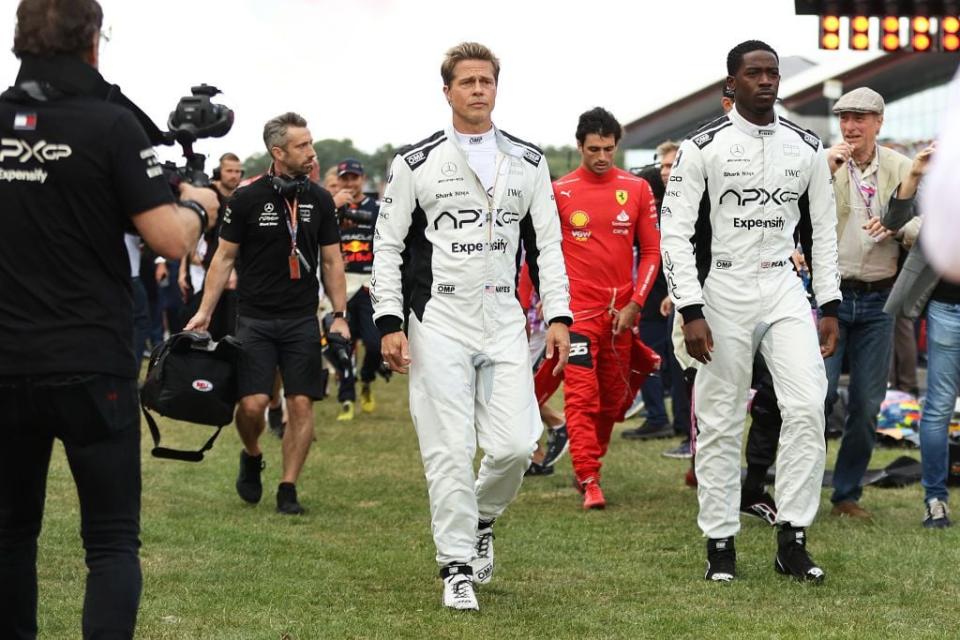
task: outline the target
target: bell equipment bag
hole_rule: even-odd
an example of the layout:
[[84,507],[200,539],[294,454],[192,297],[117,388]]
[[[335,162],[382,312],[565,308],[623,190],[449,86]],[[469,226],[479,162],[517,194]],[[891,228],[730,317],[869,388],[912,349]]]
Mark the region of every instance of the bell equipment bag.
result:
[[[171,336],[151,353],[146,379],[140,390],[141,406],[154,442],[152,453],[155,457],[194,462],[199,462],[212,446],[222,428],[232,422],[238,393],[237,372],[241,344],[235,337],[227,336],[216,343],[208,333],[185,331]],[[216,427],[216,431],[199,451],[176,450],[160,446],[160,434],[157,424],[147,409],[171,419]]]

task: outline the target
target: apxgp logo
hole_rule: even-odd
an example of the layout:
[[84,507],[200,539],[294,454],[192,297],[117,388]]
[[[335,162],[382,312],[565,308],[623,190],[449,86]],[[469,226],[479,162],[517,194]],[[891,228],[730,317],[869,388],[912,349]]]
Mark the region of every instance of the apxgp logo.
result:
[[723,204],[726,198],[735,198],[737,206],[744,206],[755,202],[761,205],[765,205],[770,202],[780,205],[799,200],[799,194],[796,192],[777,189],[772,193],[762,188],[746,189],[741,193],[734,189],[729,189],[722,193],[719,199],[719,203]]
[[20,163],[24,163],[33,158],[42,164],[48,161],[54,161],[71,156],[73,151],[68,145],[51,143],[42,140],[32,145],[24,140],[8,138],[3,138],[0,142],[0,163],[10,157],[19,159]]

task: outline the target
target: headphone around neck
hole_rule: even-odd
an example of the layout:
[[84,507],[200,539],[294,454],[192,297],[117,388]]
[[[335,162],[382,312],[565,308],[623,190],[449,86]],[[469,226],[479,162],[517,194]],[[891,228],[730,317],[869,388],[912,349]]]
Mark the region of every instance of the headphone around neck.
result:
[[292,200],[298,197],[305,192],[309,184],[309,177],[304,175],[293,178],[285,175],[276,175],[271,171],[268,175],[273,189],[280,195],[287,200]]

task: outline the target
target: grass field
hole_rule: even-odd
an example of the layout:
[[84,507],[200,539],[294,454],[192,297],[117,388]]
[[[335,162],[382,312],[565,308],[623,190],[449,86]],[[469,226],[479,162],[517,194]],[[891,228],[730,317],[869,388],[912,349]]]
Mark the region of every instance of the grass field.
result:
[[[253,508],[241,502],[233,489],[240,445],[234,430],[226,430],[201,465],[149,458],[149,435],[144,431],[143,550],[144,587],[137,637],[152,639],[488,638],[495,640],[542,638],[953,638],[960,636],[960,527],[940,532],[921,529],[921,487],[866,490],[863,503],[875,513],[876,525],[830,518],[828,494],[824,491],[820,519],[811,532],[810,550],[828,573],[824,586],[801,585],[774,574],[774,531],[757,520],[746,521],[738,540],[739,580],[727,586],[703,581],[704,545],[696,525],[696,496],[681,479],[687,462],[662,458],[659,453],[676,441],[628,442],[615,433],[604,474],[608,509],[585,514],[571,485],[569,460],[564,457],[553,477],[527,479],[518,499],[497,525],[495,581],[481,589],[479,614],[441,611],[425,487],[415,436],[406,409],[406,379],[396,377],[388,386],[378,382],[378,411],[345,424],[334,422],[335,403],[329,400],[317,405],[317,439],[298,489],[307,515],[287,518],[274,513],[274,494],[280,468],[278,440],[265,435],[264,502]],[[51,469],[39,567],[41,638],[78,638],[84,576],[76,497],[61,448],[57,447]],[[177,426],[164,432],[165,444],[199,447],[207,431]],[[882,466],[904,451],[877,450],[873,466]]]

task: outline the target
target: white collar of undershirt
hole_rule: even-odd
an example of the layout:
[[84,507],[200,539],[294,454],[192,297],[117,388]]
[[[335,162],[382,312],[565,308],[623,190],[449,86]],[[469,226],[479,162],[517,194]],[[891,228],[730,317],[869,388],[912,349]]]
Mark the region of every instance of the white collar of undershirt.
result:
[[486,149],[492,148],[496,146],[495,130],[492,126],[489,131],[481,134],[465,134],[458,131],[454,131],[460,146],[466,151]]

